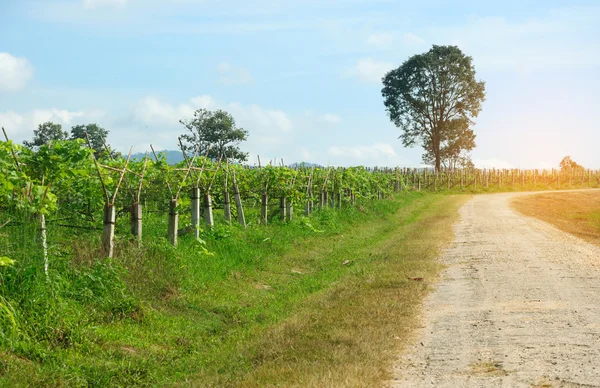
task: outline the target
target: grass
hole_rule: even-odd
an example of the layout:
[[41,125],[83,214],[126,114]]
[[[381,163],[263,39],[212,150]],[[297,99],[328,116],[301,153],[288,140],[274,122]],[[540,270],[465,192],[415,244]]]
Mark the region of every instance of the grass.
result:
[[[451,225],[467,196],[449,196],[413,192],[400,195],[397,199],[366,203],[337,212],[326,209],[307,218],[298,217],[290,223],[274,222],[265,227],[251,226],[246,230],[222,225],[201,233],[204,243],[195,241],[190,235],[182,236],[177,250],[169,246],[162,234],[166,227],[164,218],[145,216],[146,243],[139,249],[122,237],[118,242],[116,260],[98,259],[95,248],[98,242],[90,237],[73,237],[52,247],[51,281],[46,283],[36,253],[13,255],[18,263],[12,268],[0,269],[0,292],[18,320],[18,333],[1,332],[0,386],[167,386],[188,384],[194,386],[370,386],[389,379],[392,360],[405,343],[417,321],[421,301],[441,267],[435,260],[440,249],[452,238]],[[126,236],[127,223],[118,224],[118,235]],[[23,231],[23,244],[32,239]]]
[[544,193],[518,198],[513,201],[513,207],[520,212],[528,216],[534,217],[555,225],[558,228],[566,232],[574,235],[594,244],[600,245],[600,191],[595,190],[593,191]]

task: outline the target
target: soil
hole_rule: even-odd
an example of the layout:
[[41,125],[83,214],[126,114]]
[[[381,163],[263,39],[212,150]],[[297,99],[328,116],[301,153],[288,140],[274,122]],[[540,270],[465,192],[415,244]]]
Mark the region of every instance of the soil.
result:
[[504,193],[476,196],[460,210],[460,220],[455,227],[455,240],[441,259],[447,266],[425,302],[422,326],[416,330],[414,340],[395,367],[392,387],[600,387],[600,248],[563,232],[544,222],[521,215],[510,207],[510,200],[526,193]]

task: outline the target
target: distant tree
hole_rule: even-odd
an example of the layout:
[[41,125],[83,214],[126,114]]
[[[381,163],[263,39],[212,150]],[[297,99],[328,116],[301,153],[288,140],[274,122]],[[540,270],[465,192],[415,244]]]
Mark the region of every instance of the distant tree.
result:
[[565,156],[562,160],[559,165],[561,172],[570,172],[574,170],[582,170],[585,168],[572,160],[570,156]]
[[189,120],[180,120],[180,123],[186,127],[188,132],[181,136],[183,145],[185,150],[192,152],[198,148],[198,155],[205,155],[210,146],[207,156],[213,159],[217,159],[221,156],[240,161],[246,161],[248,157],[248,153],[242,152],[239,147],[240,142],[247,140],[248,132],[242,128],[238,128],[232,115],[227,112],[222,110],[212,111],[205,109],[195,110],[193,119]]
[[90,145],[97,157],[109,154],[115,152],[106,144],[106,139],[109,132],[105,129],[94,123],[90,124],[72,126],[70,140],[78,139],[82,139],[86,140],[86,132],[89,139]]
[[441,168],[444,152],[453,157],[474,147],[475,134],[469,127],[480,112],[482,103],[485,99],[485,83],[475,79],[475,71],[471,57],[467,56],[456,46],[440,46],[434,45],[428,52],[410,57],[398,68],[387,73],[383,79],[382,93],[386,110],[392,122],[403,131],[400,137],[407,148],[419,143],[424,147],[427,159],[432,161],[437,171]]
[[68,137],[68,133],[62,130],[62,125],[48,121],[38,125],[38,129],[34,130],[34,135],[32,141],[24,141],[23,144],[27,147],[33,149],[45,145],[51,141],[58,140],[64,140]]

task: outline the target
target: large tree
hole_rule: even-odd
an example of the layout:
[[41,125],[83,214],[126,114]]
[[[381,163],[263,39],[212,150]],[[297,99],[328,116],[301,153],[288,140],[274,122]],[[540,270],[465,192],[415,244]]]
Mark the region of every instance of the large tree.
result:
[[96,157],[103,155],[107,155],[113,152],[107,145],[106,140],[109,131],[101,127],[95,123],[92,124],[72,126],[70,140],[79,139],[83,139],[87,141],[89,139],[90,146],[94,151]]
[[31,148],[36,148],[44,145],[50,142],[56,140],[64,140],[68,137],[68,133],[62,130],[62,125],[48,121],[38,125],[38,129],[34,130],[34,135],[32,141],[24,141],[23,143],[26,147]]
[[404,146],[411,147],[419,143],[425,148],[425,159],[431,159],[438,171],[441,167],[444,157],[456,158],[475,146],[475,135],[470,127],[481,110],[481,105],[485,98],[485,85],[483,81],[476,81],[472,57],[466,56],[457,46],[440,46],[434,45],[428,52],[410,57],[398,68],[387,73],[383,79],[382,93],[386,110],[392,122],[404,132],[400,136]]
[[239,145],[242,141],[247,141],[248,132],[242,128],[238,128],[232,115],[225,111],[221,110],[212,111],[205,109],[195,110],[193,120],[179,120],[189,131],[181,136],[185,150],[193,152],[198,149],[198,155],[203,155],[207,154],[208,158],[216,159],[223,157],[241,161],[247,161],[248,154],[240,150]]
[[584,167],[573,160],[572,160],[570,156],[565,156],[561,161],[559,165],[561,172],[566,173],[570,173],[571,171],[578,170],[582,170],[586,169]]

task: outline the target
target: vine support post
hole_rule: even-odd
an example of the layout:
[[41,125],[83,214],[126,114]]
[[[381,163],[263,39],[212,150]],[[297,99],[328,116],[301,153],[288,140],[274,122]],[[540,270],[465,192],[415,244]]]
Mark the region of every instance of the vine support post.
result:
[[287,200],[286,203],[286,221],[292,221],[293,217],[293,203],[291,200]]
[[231,225],[231,208],[229,192],[226,189],[223,194],[225,195],[223,196],[224,202],[224,217],[226,222],[230,225]]
[[267,193],[263,193],[262,197],[261,206],[261,222],[265,225],[267,224],[268,220],[268,198]]
[[336,193],[336,204],[338,209],[341,209],[342,207],[342,197],[340,192]]
[[200,224],[200,218],[201,214],[200,209],[200,188],[196,186],[191,189],[191,218],[192,226],[194,230],[194,235],[196,239],[200,239],[199,238],[200,229],[199,231]]
[[310,198],[307,198],[305,206],[305,212],[304,212],[306,216],[309,216],[311,214],[311,210],[312,204]]
[[132,204],[131,211],[131,229],[132,235],[137,239],[138,247],[141,246],[143,225],[142,222],[142,204],[138,202]]
[[115,208],[113,203],[106,203],[104,208],[103,229],[103,234],[102,243],[104,255],[109,258],[113,258],[114,246],[114,241],[115,227],[116,215]]
[[281,197],[280,198],[280,220],[285,221],[287,217],[287,202],[285,197],[283,196]]
[[45,217],[44,213],[38,213],[39,223],[39,233],[41,241],[42,246],[42,250],[44,262],[44,271],[47,281],[49,281],[49,272],[48,274],[49,266],[48,252],[47,237],[47,233]]
[[246,223],[243,208],[240,194],[235,175],[234,171],[233,180],[234,199],[235,201],[238,219],[239,224],[245,229],[246,227]]
[[177,208],[178,200],[176,199],[171,199],[169,206],[168,230],[168,239],[171,244],[175,247],[177,246],[178,228],[178,216],[179,216]]
[[212,199],[210,193],[206,193],[204,196],[204,213],[206,226],[211,229],[214,225],[213,213],[212,208]]

